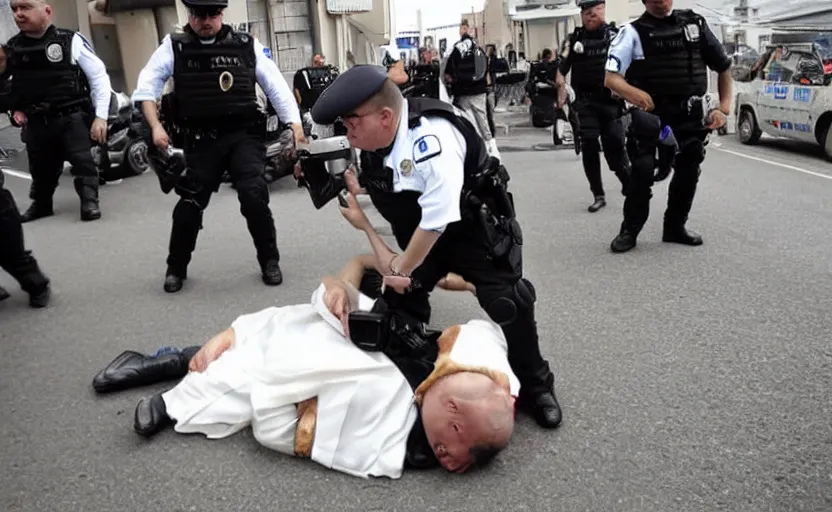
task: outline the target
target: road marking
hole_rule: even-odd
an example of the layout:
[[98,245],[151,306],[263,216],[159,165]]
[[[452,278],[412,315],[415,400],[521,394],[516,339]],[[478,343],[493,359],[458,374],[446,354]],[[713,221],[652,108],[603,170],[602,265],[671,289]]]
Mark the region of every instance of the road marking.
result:
[[799,167],[794,166],[767,159],[756,157],[739,152],[719,147],[714,147],[714,149],[734,155],[756,161],[792,170],[826,179],[832,179],[832,175],[828,175],[820,173]]
[[9,175],[28,180],[32,180],[31,174],[4,167],[0,167],[1,171]]

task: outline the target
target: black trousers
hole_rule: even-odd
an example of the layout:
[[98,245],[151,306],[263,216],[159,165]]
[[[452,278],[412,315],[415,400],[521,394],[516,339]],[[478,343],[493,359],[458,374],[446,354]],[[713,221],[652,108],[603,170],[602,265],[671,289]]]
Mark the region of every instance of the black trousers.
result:
[[[679,152],[676,156],[673,175],[668,188],[668,201],[664,219],[665,228],[676,229],[684,226],[691,210],[701,171],[700,165],[705,159],[705,140],[709,131],[701,126],[700,122],[690,119],[686,113],[678,111],[654,112],[662,119],[662,125],[670,126],[679,145]],[[632,163],[631,183],[624,204],[624,219],[621,228],[637,236],[649,217],[650,203],[654,181],[655,155],[658,139],[658,135],[654,137],[628,137],[627,147]]]
[[588,99],[582,99],[575,102],[580,128],[578,135],[581,140],[583,166],[593,195],[597,197],[605,195],[602,181],[601,170],[599,136],[603,145],[604,156],[611,170],[615,173],[626,189],[629,164],[625,150],[625,135],[624,128],[620,121],[623,113],[620,105],[614,103],[595,101]]
[[30,190],[30,199],[50,204],[63,169],[63,161],[70,161],[76,182],[98,189],[98,173],[91,154],[91,145],[90,132],[91,120],[88,115],[80,111],[65,115],[54,115],[32,114],[27,120],[25,140],[32,179]]
[[[497,260],[491,258],[485,244],[474,236],[476,229],[462,221],[448,226],[423,263],[411,275],[422,287],[401,297],[402,303],[396,306],[404,308],[425,322],[429,321],[430,314],[429,295],[439,280],[451,272],[459,274],[467,281],[475,285],[478,302],[493,321],[501,326],[507,339],[509,363],[521,383],[522,394],[534,395],[553,390],[554,376],[540,351],[534,308],[536,297],[533,284],[523,277],[521,246],[516,246],[509,257]],[[421,214],[417,203],[418,193],[381,193],[373,192],[371,197],[375,206],[390,224],[401,250],[405,249],[419,223]]]
[[224,171],[228,170],[237,192],[241,213],[245,218],[256,249],[259,265],[263,268],[269,260],[279,260],[274,219],[269,205],[270,193],[264,177],[266,147],[262,136],[243,129],[224,132],[216,136],[191,137],[185,144],[189,187],[175,189],[180,198],[173,212],[173,220],[167,264],[169,273],[184,277],[197,241],[198,233],[202,226],[203,211],[207,208],[211,197],[219,189]]
[[7,272],[18,281],[24,291],[34,295],[42,293],[50,282],[40,270],[37,262],[30,251],[25,250],[24,238],[19,209],[10,191],[3,187],[4,176],[0,171],[0,267]]

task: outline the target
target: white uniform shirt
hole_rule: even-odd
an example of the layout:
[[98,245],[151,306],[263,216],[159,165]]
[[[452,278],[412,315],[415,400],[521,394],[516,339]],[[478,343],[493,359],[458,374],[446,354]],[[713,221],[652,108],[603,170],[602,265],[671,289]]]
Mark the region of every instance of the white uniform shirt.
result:
[[104,63],[94,52],[88,41],[79,33],[74,33],[71,44],[71,63],[79,66],[89,82],[91,93],[91,99],[94,106],[96,117],[104,120],[108,119],[112,92],[111,83]]
[[634,60],[642,60],[645,58],[642,44],[638,31],[630,24],[626,24],[622,26],[617,35],[611,43],[608,52],[608,59],[605,67],[606,71],[612,72],[624,76]]
[[393,169],[393,186],[395,192],[410,191],[422,192],[419,198],[422,214],[419,227],[427,231],[444,231],[448,224],[461,220],[460,200],[464,178],[464,164],[467,148],[463,135],[447,120],[437,117],[428,118],[422,117],[420,125],[413,129],[408,128],[408,103],[404,101],[398,131],[391,153],[384,158],[384,166]]
[[[228,437],[250,424],[258,441],[268,448],[291,455],[297,416],[295,404],[317,396],[317,417],[311,459],[327,467],[364,479],[370,476],[400,478],[404,467],[407,440],[418,415],[413,391],[395,364],[383,354],[362,351],[345,337],[340,323],[326,308],[323,302],[325,287],[321,285],[313,294],[311,304],[268,308],[256,313],[240,316],[232,324],[235,334],[235,345],[200,373],[191,372],[174,388],[163,395],[168,414],[176,420],[176,431],[182,433],[202,433],[212,438]],[[513,396],[519,392],[519,382],[508,364],[506,342],[501,328],[489,320],[476,320],[463,325],[450,357],[460,364],[489,367],[508,374]],[[359,308],[365,310],[372,308],[373,300],[361,295]]]
[[[269,58],[270,52],[254,37],[254,49],[256,57],[256,80],[275,109],[280,120],[285,123],[301,124],[300,113],[293,94],[288,84],[275,63]],[[161,95],[166,82],[173,76],[174,56],[170,35],[166,35],[157,49],[139,75],[137,87],[132,96],[132,102],[151,101],[156,101]],[[209,45],[214,40],[203,42]]]

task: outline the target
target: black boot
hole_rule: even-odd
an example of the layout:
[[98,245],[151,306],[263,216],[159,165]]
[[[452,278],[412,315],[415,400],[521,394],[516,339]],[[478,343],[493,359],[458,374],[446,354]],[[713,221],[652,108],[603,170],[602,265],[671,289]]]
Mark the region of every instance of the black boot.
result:
[[144,437],[151,437],[175,422],[168,416],[165,403],[161,393],[148,398],[143,398],[138,404],[135,410],[134,417],[134,431],[138,434]]
[[165,292],[170,293],[175,293],[181,290],[183,286],[185,278],[187,278],[184,273],[180,274],[172,273],[171,270],[168,270],[164,283],[164,288]]
[[4,288],[0,285],[0,301],[7,300],[10,296],[9,292]]
[[27,209],[21,216],[21,222],[23,223],[54,215],[53,204],[51,200],[33,200],[29,207]]
[[588,211],[591,213],[597,212],[602,208],[606,206],[605,196],[601,195],[602,196],[596,196],[594,202],[588,207]]
[[32,255],[31,251],[25,251],[24,256],[18,264],[8,270],[11,275],[18,280],[22,289],[29,294],[29,305],[33,308],[42,308],[48,306],[51,297],[50,282],[47,276],[42,273],[36,260]]
[[625,229],[622,229],[612,242],[610,247],[612,252],[619,253],[626,252],[636,247],[637,243],[637,235]]
[[124,351],[93,378],[93,387],[97,393],[108,393],[157,383],[184,377],[188,372],[188,367],[190,360],[200,347],[189,347],[181,351],[173,349],[161,349],[151,356],[132,351]]
[[683,225],[674,225],[665,223],[664,227],[662,239],[663,242],[674,243],[690,246],[699,246],[703,244],[703,240],[700,235],[692,231],[687,230]]
[[283,280],[282,272],[281,271],[278,260],[273,259],[266,262],[266,263],[262,268],[262,279],[265,284],[271,286],[276,286],[281,284]]
[[74,181],[75,189],[80,199],[80,216],[82,221],[89,221],[96,220],[101,218],[101,213],[99,203],[99,185],[97,176],[93,178],[83,177],[76,177]]
[[562,412],[553,390],[537,393],[524,394],[521,387],[521,392],[518,401],[518,407],[530,414],[533,418],[541,427],[553,429],[558,427],[562,421]]

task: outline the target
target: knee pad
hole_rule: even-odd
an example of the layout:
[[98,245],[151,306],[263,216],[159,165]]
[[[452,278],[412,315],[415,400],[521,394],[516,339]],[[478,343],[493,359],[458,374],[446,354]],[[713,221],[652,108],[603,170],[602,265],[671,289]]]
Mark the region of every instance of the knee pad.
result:
[[510,289],[510,294],[498,297],[490,303],[486,309],[486,313],[491,317],[493,321],[502,326],[512,323],[517,317],[520,310],[531,308],[536,300],[536,292],[531,282],[526,279],[522,278]]

